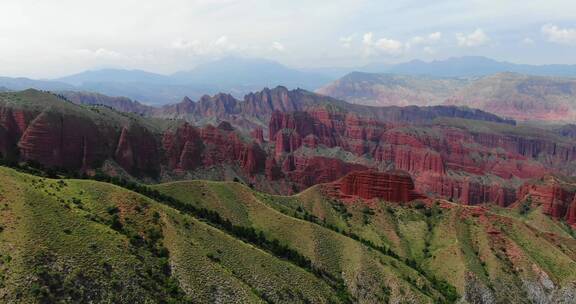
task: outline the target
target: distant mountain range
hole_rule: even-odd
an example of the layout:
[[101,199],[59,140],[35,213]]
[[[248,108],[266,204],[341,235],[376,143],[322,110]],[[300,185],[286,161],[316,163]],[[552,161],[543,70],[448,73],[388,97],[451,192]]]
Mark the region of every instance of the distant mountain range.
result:
[[351,68],[294,69],[270,60],[230,57],[200,65],[189,71],[182,71],[169,75],[164,75],[138,70],[107,69],[88,71],[52,80],[36,80],[25,78],[16,78],[0,77],[0,87],[12,90],[23,90],[29,88],[54,91],[84,91],[104,94],[111,96],[123,96],[146,104],[159,105],[178,102],[185,96],[198,100],[205,94],[228,93],[240,98],[249,92],[266,87],[273,87],[281,85],[291,88],[300,88],[310,90],[315,90],[351,72],[388,73],[398,75],[417,75],[431,77],[458,77],[465,78],[485,76],[503,72],[512,72],[532,75],[549,76],[576,77],[576,65],[527,65],[496,61],[483,57],[464,57],[428,62],[417,60],[399,64],[373,64],[362,67]]
[[505,117],[509,117],[518,120],[535,120],[553,122],[576,122],[576,79],[564,77],[555,77],[533,76],[508,72],[479,77],[458,78],[436,77],[416,75],[378,74],[354,72],[318,90],[319,93],[358,104],[377,106],[403,106],[412,105],[427,106],[443,104],[465,106],[479,109]]
[[519,64],[497,61],[489,58],[477,56],[467,56],[465,57],[456,57],[442,60],[427,62],[416,60],[411,61],[394,65],[373,64],[363,67],[360,71],[366,72],[417,75],[424,75],[442,77],[460,77],[483,76],[489,75],[497,73],[508,72],[542,76],[557,76],[576,77],[576,65],[563,65],[559,64],[553,65],[537,65]]
[[185,96],[196,99],[200,98],[205,94],[216,94],[220,92],[227,92],[239,98],[250,92],[266,87],[272,87],[283,85],[292,88],[315,89],[335,79],[318,73],[302,71],[290,68],[276,62],[260,59],[228,57],[223,59],[200,65],[189,71],[182,71],[169,75],[164,75],[138,70],[108,69],[86,71],[76,74],[52,80],[37,80],[26,78],[18,78],[0,77],[0,86],[12,90],[22,90],[30,88],[53,91],[84,91],[104,94],[111,96],[123,96],[148,104],[158,105],[178,102]]
[[58,79],[56,81],[72,85],[87,91],[91,91],[113,96],[124,96],[151,104],[162,104],[175,102],[186,96],[197,99],[206,94],[215,94],[219,92],[226,92],[239,97],[249,92],[266,87],[274,87],[278,85],[282,85],[293,88],[315,89],[332,80],[333,79],[316,73],[299,71],[269,60],[231,57],[200,65],[193,70],[177,72],[171,75],[162,75],[139,70],[126,70],[110,69],[94,71],[88,71]]

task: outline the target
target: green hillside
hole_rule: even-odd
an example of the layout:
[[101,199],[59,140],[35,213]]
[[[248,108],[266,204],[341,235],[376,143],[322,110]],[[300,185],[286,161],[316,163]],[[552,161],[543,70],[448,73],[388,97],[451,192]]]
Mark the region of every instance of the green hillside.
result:
[[85,302],[108,303],[181,303],[187,301],[197,303],[226,302],[247,303],[340,302],[333,287],[307,270],[238,239],[202,221],[128,190],[109,184],[84,180],[52,180],[19,173],[10,169],[0,168],[0,192],[1,216],[0,251],[2,263],[0,269],[0,298],[3,303],[50,303],[54,302],[73,303]]
[[223,216],[240,225],[250,225],[288,243],[311,258],[314,262],[331,266],[332,271],[341,273],[348,287],[357,299],[370,302],[370,298],[362,298],[356,291],[363,286],[367,276],[385,281],[397,280],[394,286],[402,285],[403,281],[413,282],[413,278],[407,277],[414,269],[446,298],[450,293],[443,281],[455,287],[458,295],[473,303],[482,298],[504,303],[528,303],[545,297],[555,303],[567,299],[566,295],[575,290],[573,285],[576,281],[576,241],[570,234],[571,228],[552,220],[535,208],[527,215],[513,209],[469,207],[443,202],[415,202],[406,206],[384,202],[347,202],[326,198],[318,185],[293,197],[282,197],[254,192],[240,184],[194,181],[167,184],[156,186],[160,191],[184,201],[217,211]]
[[554,303],[567,303],[576,290],[576,243],[572,229],[543,215],[538,208],[501,209],[460,206],[445,202],[414,202],[406,206],[380,201],[341,201],[325,197],[319,185],[295,196],[283,197],[259,193],[239,183],[192,181],[163,184],[151,188],[104,177],[109,183],[90,180],[48,179],[0,167],[0,301],[8,303],[386,303],[484,303],[489,300],[504,303],[528,303],[544,298]]

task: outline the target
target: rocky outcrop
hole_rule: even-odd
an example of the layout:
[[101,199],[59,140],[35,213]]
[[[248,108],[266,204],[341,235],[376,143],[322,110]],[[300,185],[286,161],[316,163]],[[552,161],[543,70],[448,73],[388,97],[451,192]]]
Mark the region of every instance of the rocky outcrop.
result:
[[427,173],[419,174],[415,177],[416,189],[421,193],[427,194],[431,196],[446,198],[455,202],[470,205],[475,205],[485,203],[493,203],[503,207],[507,207],[516,201],[516,188],[497,181],[489,182],[483,181],[480,177],[470,176],[452,176],[432,173],[432,171]]
[[[289,91],[283,87],[248,96],[254,107],[263,102],[267,110],[252,108],[252,115],[264,115],[271,110],[266,142],[261,122],[247,132],[236,125],[245,105],[224,94],[204,98],[198,103],[186,99],[181,105],[205,115],[206,120],[217,122],[217,127],[207,124],[198,127],[186,122],[169,122],[159,125],[140,117],[78,106],[47,94],[48,102],[41,102],[25,109],[0,104],[0,152],[4,156],[12,155],[15,159],[36,161],[46,166],[80,170],[96,169],[106,160],[114,161],[129,174],[142,178],[159,176],[174,179],[184,176],[227,178],[238,176],[254,184],[256,188],[290,194],[316,184],[334,181],[353,171],[375,171],[403,170],[414,180],[413,189],[430,197],[439,197],[470,205],[489,202],[507,207],[527,192],[547,193],[543,190],[525,188],[518,190],[523,181],[551,173],[570,173],[576,162],[576,143],[569,137],[561,137],[556,133],[538,138],[541,129],[517,128],[510,124],[479,123],[468,120],[430,120],[442,115],[457,117],[470,115],[478,119],[492,119],[490,115],[445,107],[431,108],[397,108],[375,109],[369,114],[354,106],[340,103],[324,104],[322,97],[301,90]],[[543,198],[549,214],[559,218],[576,219],[576,207],[572,206],[573,194],[555,195],[556,199]],[[345,188],[343,193],[361,197],[394,195],[379,193],[375,190],[358,191]],[[233,121],[221,120],[228,115]],[[383,114],[388,120],[377,119]],[[291,109],[301,109],[294,112],[284,112]]]
[[373,199],[375,198],[395,202],[407,202],[424,197],[414,191],[414,184],[409,174],[405,172],[396,171],[392,172],[379,172],[368,170],[366,171],[356,171],[347,175],[336,182],[325,186],[326,191],[331,195],[339,198],[346,199],[357,197],[365,199]]
[[291,181],[296,184],[299,190],[302,190],[317,184],[331,182],[353,171],[360,171],[365,170],[368,168],[361,165],[349,163],[335,158],[317,157],[308,158],[291,156],[291,157],[286,158],[283,168],[283,174]]
[[259,144],[263,144],[265,142],[264,135],[264,130],[260,127],[256,127],[250,134],[253,139]]
[[266,154],[257,143],[244,142],[233,129],[229,123],[221,123],[217,128],[210,125],[203,128],[196,128],[187,123],[184,123],[174,131],[166,132],[163,136],[163,148],[166,154],[166,160],[168,165],[171,170],[184,171],[194,170],[202,166],[211,167],[226,163],[234,163],[239,165],[247,174],[252,175],[263,172],[266,165]]
[[47,167],[57,167],[69,169],[76,169],[90,167],[104,154],[106,145],[99,144],[101,137],[96,125],[91,122],[75,116],[64,116],[60,114],[51,112],[42,112],[33,119],[26,128],[19,140],[18,147],[20,151],[21,157],[27,160],[35,161]]
[[255,117],[267,117],[272,113],[276,111],[285,112],[291,112],[300,110],[303,108],[302,99],[300,98],[298,90],[290,91],[284,87],[280,86],[273,89],[266,88],[259,92],[249,94],[245,96],[244,101],[241,105],[241,113]]
[[576,184],[565,181],[558,177],[551,175],[546,175],[544,177],[527,182],[518,190],[518,200],[528,200],[542,205],[544,213],[558,219],[563,219],[567,220],[572,224],[576,223],[574,213],[576,208],[575,204],[576,194]]
[[294,158],[290,155],[300,153],[302,147],[315,149],[336,148],[349,152],[359,159],[369,159],[373,168],[390,168],[407,171],[414,177],[419,191],[446,198],[466,204],[479,204],[489,202],[504,206],[512,204],[516,199],[517,180],[535,178],[551,172],[567,172],[572,169],[564,164],[574,161],[573,156],[576,145],[568,140],[554,141],[554,137],[535,138],[529,132],[525,135],[514,133],[478,131],[465,126],[445,124],[423,124],[387,123],[337,110],[313,109],[308,111],[290,113],[274,112],[271,117],[269,128],[270,140],[275,143],[275,157],[283,166],[283,171],[290,171],[294,166]]
[[132,174],[139,176],[147,176],[156,177],[159,173],[159,154],[157,144],[154,136],[145,128],[137,124],[132,124],[123,128],[116,146],[114,157],[117,163],[121,165],[125,169]]

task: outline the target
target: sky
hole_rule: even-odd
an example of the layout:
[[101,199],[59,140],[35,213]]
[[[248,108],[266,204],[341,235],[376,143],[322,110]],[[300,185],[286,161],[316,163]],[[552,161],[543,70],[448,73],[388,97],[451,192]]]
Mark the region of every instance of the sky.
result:
[[55,78],[89,69],[112,68],[138,69],[167,74],[182,70],[188,70],[201,63],[229,56],[238,56],[271,59],[296,68],[341,67],[361,66],[372,62],[395,63],[413,59],[434,60],[457,56],[476,55],[519,63],[542,64],[576,64],[576,1],[570,0],[350,0],[51,0],[0,0],[0,75],[40,78]]

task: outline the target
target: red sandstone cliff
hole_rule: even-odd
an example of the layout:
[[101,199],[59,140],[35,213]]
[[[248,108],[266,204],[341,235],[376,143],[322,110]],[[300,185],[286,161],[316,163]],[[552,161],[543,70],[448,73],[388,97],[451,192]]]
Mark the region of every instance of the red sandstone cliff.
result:
[[397,202],[407,202],[424,197],[414,191],[414,184],[409,174],[405,172],[396,171],[392,172],[378,172],[369,170],[367,171],[356,171],[349,174],[335,182],[324,186],[326,191],[330,195],[335,196],[339,198],[346,199],[357,197],[365,199],[371,199],[376,198],[388,201]]
[[544,177],[527,182],[518,191],[518,200],[524,200],[529,199],[534,202],[542,205],[544,213],[558,219],[563,219],[572,224],[576,224],[576,219],[575,215],[576,209],[576,184],[570,183],[552,175],[546,175]]

